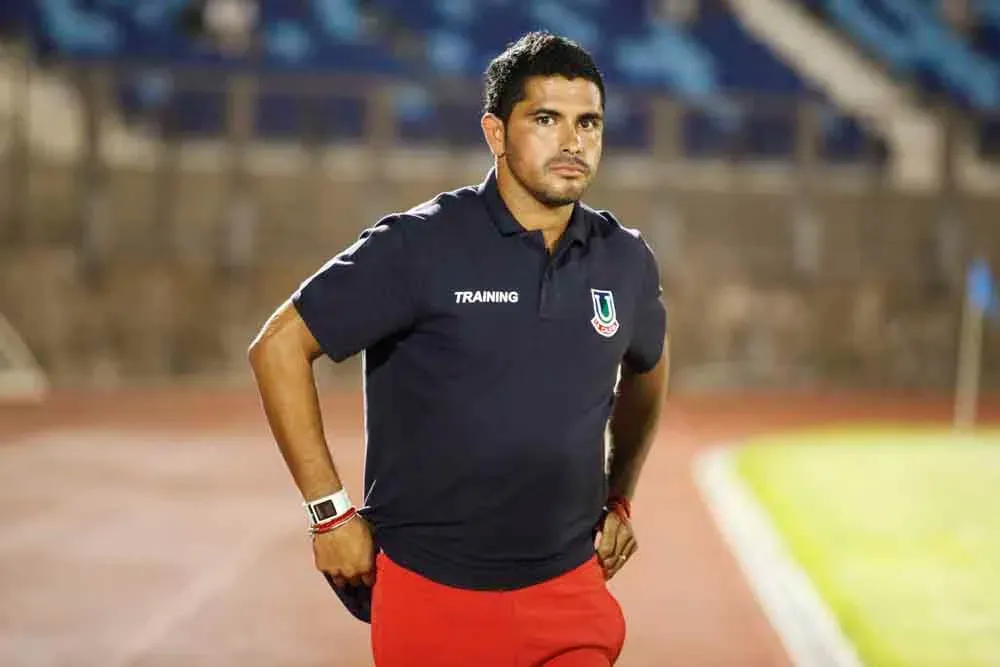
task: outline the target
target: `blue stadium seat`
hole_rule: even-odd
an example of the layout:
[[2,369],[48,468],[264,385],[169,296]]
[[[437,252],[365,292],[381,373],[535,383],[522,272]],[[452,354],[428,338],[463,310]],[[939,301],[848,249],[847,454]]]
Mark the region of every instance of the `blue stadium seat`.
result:
[[998,133],[997,120],[1000,109],[1000,4],[994,0],[972,0],[978,23],[970,39],[966,39],[946,24],[938,5],[928,0],[809,0],[811,5],[818,6],[868,53],[879,60],[894,75],[908,80],[924,92],[984,118],[981,141],[984,152],[995,153],[993,136]]
[[[743,101],[741,95],[821,96],[747,32],[722,3],[704,3],[709,8],[688,25],[653,18],[645,0],[298,0],[261,0],[261,50],[251,65],[266,71],[333,72],[387,76],[407,81],[394,100],[401,138],[413,142],[440,141],[462,144],[481,142],[478,99],[446,104],[433,90],[440,77],[478,78],[494,54],[527,29],[547,29],[573,37],[593,52],[604,70],[611,92],[608,101],[608,143],[613,146],[645,146],[650,142],[651,114],[640,93],[648,90],[667,92],[693,109],[684,126],[684,147],[693,156],[736,151],[748,157],[791,157],[797,114]],[[149,70],[121,77],[118,100],[126,117],[165,114],[172,133],[206,135],[224,131],[224,100],[218,80],[215,90],[189,90],[177,66],[210,64],[221,78],[243,60],[190,37],[180,24],[188,0],[15,0],[21,5],[33,6],[32,23],[39,50],[77,59],[93,58],[143,64]],[[312,91],[315,97],[306,101],[264,88],[257,110],[258,133],[267,138],[293,138],[304,122],[324,141],[360,136],[364,118],[364,100],[351,101],[345,91]],[[825,139],[845,160],[867,141],[856,124],[838,116]]]
[[[973,3],[976,17],[976,24],[973,30],[972,38],[974,47],[978,53],[996,63],[1000,63],[1000,4],[992,0],[979,0]],[[1000,160],[1000,109],[993,109],[986,112],[980,122],[980,147],[982,154],[995,160]]]
[[30,15],[30,8],[26,3],[20,2],[12,2],[8,0],[0,3],[0,35],[8,34],[12,34],[23,28],[24,25],[28,23]]

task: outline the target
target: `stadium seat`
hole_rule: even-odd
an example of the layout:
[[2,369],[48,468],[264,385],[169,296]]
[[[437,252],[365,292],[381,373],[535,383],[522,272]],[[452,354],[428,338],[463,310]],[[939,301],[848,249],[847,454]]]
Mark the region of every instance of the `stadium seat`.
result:
[[[440,102],[434,88],[443,78],[478,79],[491,56],[527,29],[548,29],[574,38],[595,54],[610,84],[608,142],[617,146],[645,146],[650,142],[651,108],[641,102],[643,91],[665,92],[692,109],[684,125],[684,147],[692,157],[736,150],[745,157],[792,157],[797,115],[792,107],[747,102],[753,95],[796,99],[804,95],[828,103],[820,93],[808,89],[796,73],[751,36],[723,3],[709,2],[691,23],[676,23],[654,16],[644,0],[431,0],[423,3],[410,0],[263,0],[260,15],[261,48],[252,60],[216,49],[186,32],[182,20],[187,0],[138,1],[110,0],[88,3],[77,0],[39,0],[32,11],[33,32],[38,49],[74,59],[96,59],[140,63],[143,68],[120,78],[118,100],[126,118],[165,113],[173,133],[202,135],[224,132],[220,92],[189,89],[183,74],[187,65],[211,65],[216,76],[227,77],[227,66],[249,64],[265,71],[326,72],[391,77],[407,81],[399,89],[394,107],[403,141],[480,142],[478,99],[452,103]],[[257,110],[257,132],[264,138],[293,138],[306,117],[319,138],[331,141],[360,136],[366,103],[338,91],[313,91],[305,101],[263,86]],[[867,142],[858,125],[834,112],[827,140],[829,151],[848,158]]]
[[968,39],[947,24],[937,5],[929,0],[808,0],[811,6],[819,9],[855,41],[862,50],[879,61],[892,74],[913,84],[918,90],[934,99],[943,100],[981,118],[981,148],[985,154],[996,154],[994,138],[1000,127],[1000,4],[994,0],[973,0],[974,27]]

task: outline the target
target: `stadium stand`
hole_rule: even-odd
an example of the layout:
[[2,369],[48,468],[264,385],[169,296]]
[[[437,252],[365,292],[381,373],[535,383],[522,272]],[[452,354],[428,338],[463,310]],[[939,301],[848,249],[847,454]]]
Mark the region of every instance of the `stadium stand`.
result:
[[968,35],[964,35],[948,24],[935,4],[927,0],[804,0],[815,12],[829,20],[867,54],[876,60],[895,77],[908,81],[928,101],[943,100],[978,118],[980,149],[984,156],[1000,154],[1000,13],[1000,4],[992,0],[975,0],[971,3],[972,25]]
[[[212,66],[219,77],[246,63],[266,71],[333,72],[397,78],[400,82],[394,102],[402,139],[415,143],[430,141],[469,145],[481,141],[477,125],[479,99],[444,102],[437,92],[442,81],[479,77],[489,58],[520,33],[532,29],[548,29],[575,38],[594,52],[610,81],[608,145],[641,147],[649,143],[652,115],[644,91],[665,91],[692,109],[684,126],[684,151],[691,157],[719,155],[790,159],[798,117],[786,99],[807,96],[826,108],[824,153],[833,158],[872,158],[866,148],[878,143],[753,38],[720,0],[705,0],[698,15],[688,23],[657,16],[652,3],[641,0],[532,0],[434,0],[426,3],[403,0],[265,0],[260,7],[260,50],[248,57],[223,52],[191,34],[189,0],[121,1],[40,0],[31,11],[30,22],[39,56],[131,63],[118,82],[119,103],[125,118],[140,118],[164,109],[168,131],[191,135],[213,135],[224,130],[223,90],[191,89],[176,78],[183,65]],[[294,97],[265,91],[258,100],[256,133],[261,137],[286,138],[300,134],[303,118],[311,119],[316,140],[339,141],[357,138],[361,132],[364,101],[344,90],[318,91],[307,106]],[[767,98],[784,96],[785,105],[767,104]]]
[[[1000,4],[993,0],[978,0],[972,4],[975,8],[973,24],[970,28],[969,37],[972,45],[976,52],[996,63],[1000,64]],[[1000,157],[1000,119],[994,118],[983,123],[981,138],[981,147],[983,154],[987,156]],[[998,79],[997,87],[1000,87],[1000,79]]]

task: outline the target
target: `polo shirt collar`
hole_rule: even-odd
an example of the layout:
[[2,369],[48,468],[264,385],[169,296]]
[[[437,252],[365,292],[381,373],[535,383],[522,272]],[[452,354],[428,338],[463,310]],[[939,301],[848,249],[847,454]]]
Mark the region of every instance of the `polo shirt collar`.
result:
[[[512,215],[499,193],[495,168],[490,168],[486,178],[477,189],[485,204],[487,211],[492,221],[504,237],[528,232]],[[591,232],[589,221],[578,201],[574,206],[570,221],[565,232],[571,240],[586,244]]]

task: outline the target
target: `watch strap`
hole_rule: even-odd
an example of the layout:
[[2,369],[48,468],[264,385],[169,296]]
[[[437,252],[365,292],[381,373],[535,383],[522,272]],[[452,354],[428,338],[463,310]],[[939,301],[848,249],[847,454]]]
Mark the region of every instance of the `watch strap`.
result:
[[334,493],[317,499],[304,502],[303,505],[306,510],[310,526],[329,521],[347,513],[354,508],[345,488]]

